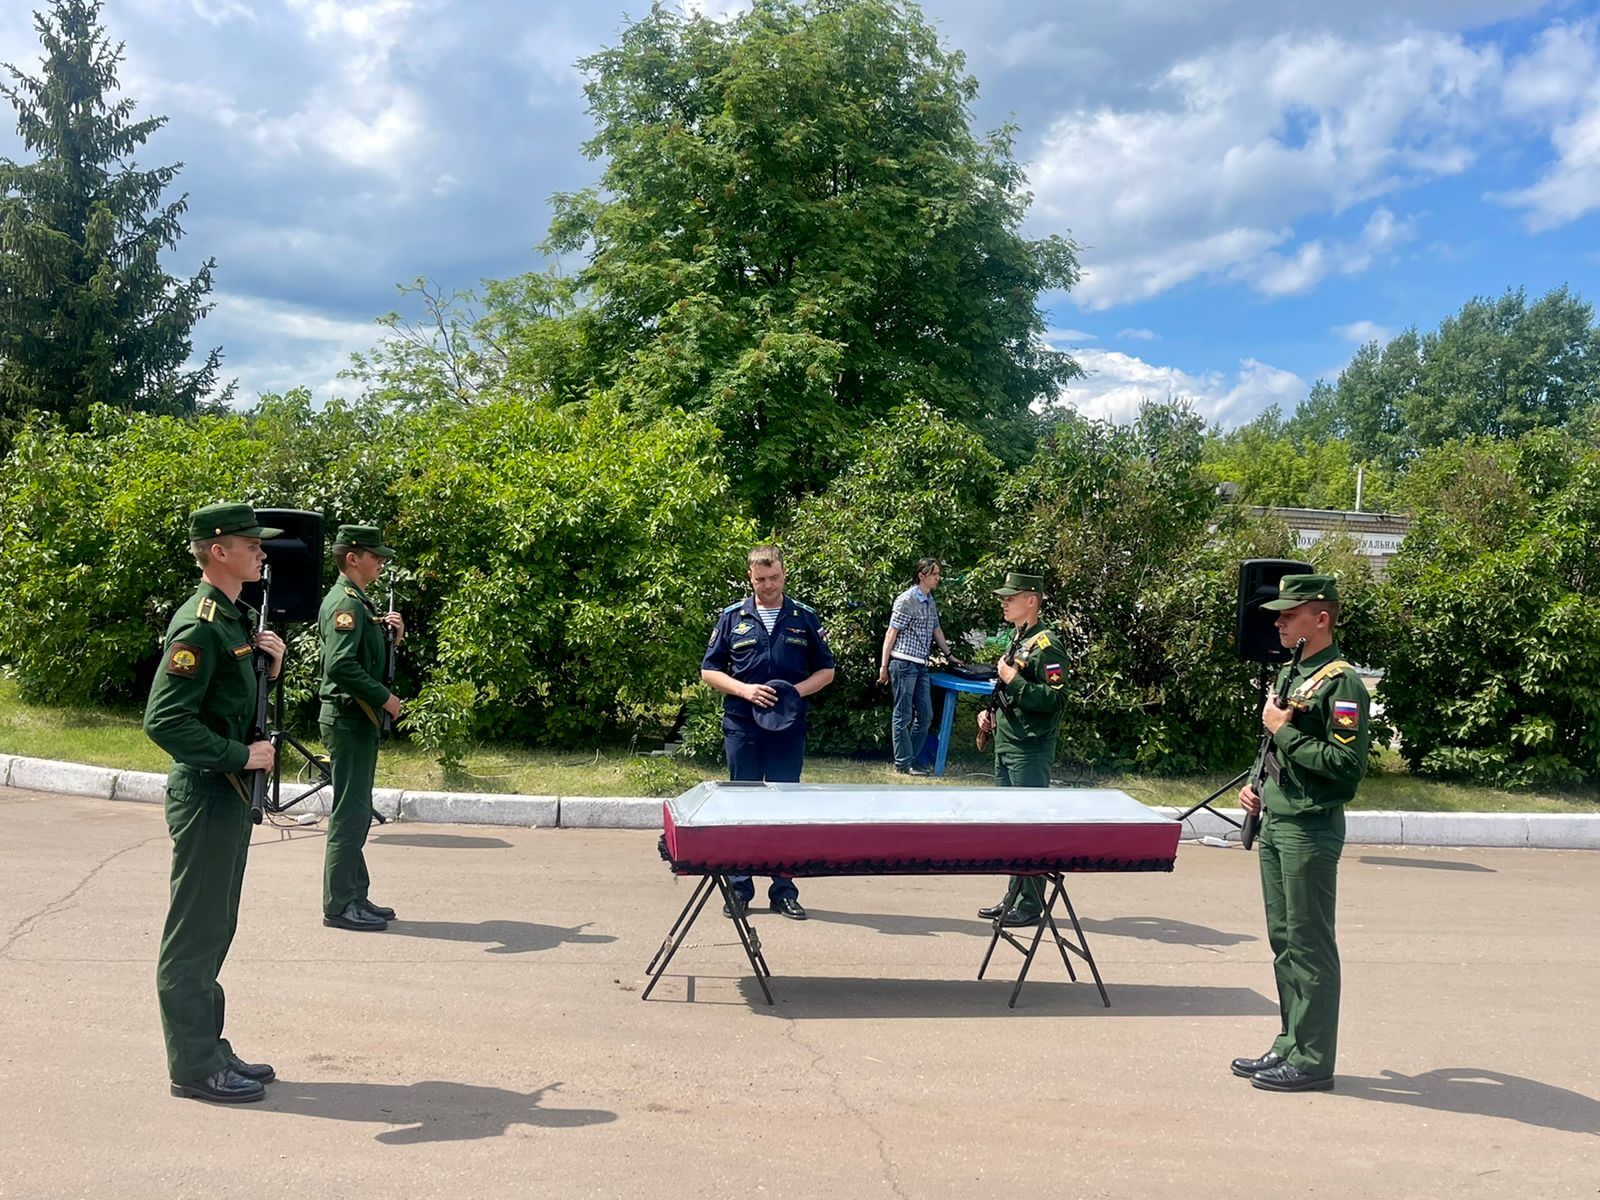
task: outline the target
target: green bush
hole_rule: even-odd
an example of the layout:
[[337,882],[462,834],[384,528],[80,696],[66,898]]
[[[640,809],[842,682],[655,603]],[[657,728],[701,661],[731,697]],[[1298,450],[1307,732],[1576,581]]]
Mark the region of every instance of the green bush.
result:
[[[802,502],[782,540],[790,573],[789,591],[818,609],[839,669],[834,684],[821,693],[811,715],[808,743],[813,752],[833,754],[886,750],[890,741],[890,689],[877,683],[880,651],[894,599],[911,584],[917,559],[932,555],[948,562],[953,575],[974,558],[989,530],[980,516],[996,484],[998,465],[976,434],[921,403],[905,405],[864,432],[851,462],[826,490]],[[968,594],[957,583],[936,592],[945,631],[952,640],[975,619]]]
[[1414,468],[1409,485],[1422,512],[1388,571],[1381,616],[1388,668],[1381,689],[1387,714],[1403,736],[1401,752],[1411,769],[1509,787],[1575,783],[1600,775],[1600,451],[1558,432],[1540,431],[1513,442],[1467,441],[1435,450]]
[[448,758],[477,737],[560,744],[602,736],[650,718],[692,678],[713,615],[726,600],[753,532],[729,501],[726,479],[715,465],[716,431],[701,419],[684,416],[640,426],[603,401],[559,411],[520,398],[503,398],[460,412],[414,448],[395,490],[399,544],[408,548],[418,607],[429,617],[423,656],[431,667],[419,694],[415,727],[423,743]]

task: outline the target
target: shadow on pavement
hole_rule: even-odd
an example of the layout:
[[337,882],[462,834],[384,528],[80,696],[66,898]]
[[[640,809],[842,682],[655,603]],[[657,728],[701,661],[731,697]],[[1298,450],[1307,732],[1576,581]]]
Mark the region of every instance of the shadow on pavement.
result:
[[1250,988],[1174,986],[1106,983],[1112,1008],[1105,1008],[1090,976],[1080,965],[1078,983],[1039,980],[1036,973],[1045,963],[1037,960],[1014,1010],[1006,1007],[1016,977],[1011,973],[984,980],[939,980],[856,977],[774,976],[770,982],[777,1005],[768,1007],[754,978],[742,977],[737,985],[754,1013],[795,1019],[1034,1017],[1276,1016],[1278,1006]]
[[500,838],[484,836],[420,833],[405,834],[379,834],[369,837],[370,842],[388,845],[451,849],[489,849],[510,848],[512,844]]
[[[959,934],[977,937],[987,937],[990,933],[990,924],[974,916],[969,919],[832,911],[807,906],[809,918],[814,921],[858,926],[886,934],[904,936],[934,936],[942,934]],[[753,908],[752,916],[770,915],[779,920],[784,919],[775,914],[768,914]]]
[[1444,1068],[1412,1076],[1385,1070],[1379,1078],[1337,1075],[1338,1095],[1413,1106],[1444,1112],[1495,1117],[1555,1130],[1600,1136],[1600,1101],[1584,1094],[1526,1078],[1483,1069],[1462,1067]]
[[572,928],[510,920],[490,920],[479,922],[435,922],[398,919],[388,927],[387,936],[404,936],[463,942],[490,943],[486,952],[494,954],[514,954],[549,950],[565,944],[603,944],[617,941],[614,935],[584,933],[590,922]]
[[281,1079],[269,1087],[263,1109],[338,1121],[379,1123],[392,1127],[375,1135],[376,1141],[395,1146],[501,1137],[515,1124],[552,1128],[572,1128],[616,1121],[617,1114],[607,1110],[575,1108],[547,1108],[540,1105],[545,1095],[563,1086],[557,1082],[527,1093],[433,1079],[410,1084],[330,1083],[298,1083]]
[[1456,871],[1482,873],[1497,873],[1494,868],[1458,860],[1437,860],[1425,858],[1412,858],[1393,856],[1363,855],[1357,861],[1363,864],[1381,866],[1410,867],[1424,869]]
[[[1177,945],[1202,946],[1229,946],[1260,940],[1255,936],[1224,931],[1168,917],[1126,917],[1107,920],[1087,919],[1080,917],[1080,924],[1086,933],[1126,937]],[[1070,932],[1070,922],[1064,921],[1058,916],[1058,923]]]

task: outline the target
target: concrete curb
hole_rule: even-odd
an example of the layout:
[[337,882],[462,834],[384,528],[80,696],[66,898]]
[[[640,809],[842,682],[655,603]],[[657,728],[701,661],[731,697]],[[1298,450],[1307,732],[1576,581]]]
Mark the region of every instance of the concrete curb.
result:
[[[1349,811],[1346,817],[1347,843],[1363,845],[1576,849],[1600,849],[1600,814],[1377,812]],[[1237,845],[1239,829],[1204,808],[1184,823],[1184,839],[1221,838]],[[1154,810],[1174,818],[1182,809],[1162,806]],[[1218,809],[1222,813],[1242,821],[1242,809]]]
[[[660,830],[662,823],[662,799],[632,797],[570,797],[454,793],[375,788],[374,804],[384,816],[404,822],[495,825],[552,828]],[[1351,811],[1347,815],[1347,839],[1351,844],[1562,849],[1600,849],[1600,814],[1376,812]],[[0,754],[0,785],[99,798],[119,802],[162,803],[166,776]],[[1185,839],[1220,838],[1236,845],[1239,830],[1204,808],[1184,823]],[[292,811],[326,816],[329,795],[325,790]],[[1153,811],[1175,818],[1181,808],[1159,807]],[[1217,810],[1240,819],[1241,811]]]

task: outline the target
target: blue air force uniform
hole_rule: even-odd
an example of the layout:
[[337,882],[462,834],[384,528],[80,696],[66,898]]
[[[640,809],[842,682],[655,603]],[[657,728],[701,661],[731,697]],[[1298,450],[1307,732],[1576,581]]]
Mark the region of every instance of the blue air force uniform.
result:
[[[778,681],[796,684],[820,670],[836,667],[815,610],[786,595],[770,635],[758,614],[753,595],[724,608],[716,622],[700,668],[723,672],[743,683],[768,684]],[[739,696],[724,695],[723,731],[731,781],[798,782],[803,767],[807,702],[791,693],[785,702],[796,704],[797,712],[785,729],[764,728],[757,722],[754,705]],[[768,895],[775,901],[798,895],[793,883],[786,879],[774,879]],[[736,891],[748,899],[753,890],[748,878],[731,877]]]

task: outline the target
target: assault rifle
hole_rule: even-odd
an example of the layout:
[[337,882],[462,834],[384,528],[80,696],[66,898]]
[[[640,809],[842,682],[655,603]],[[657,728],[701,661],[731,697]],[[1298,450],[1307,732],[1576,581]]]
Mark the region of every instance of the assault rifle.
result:
[[[1005,694],[1006,683],[996,674],[993,691],[984,700],[980,711],[993,715],[998,711],[1009,711],[1009,701]],[[1009,665],[1015,666],[1017,652],[1021,640],[1020,631],[1014,627],[1003,661]],[[990,735],[984,731],[980,725],[976,740],[976,748],[981,752],[988,748]]]
[[[383,684],[392,691],[397,672],[397,638],[395,630],[392,625],[384,624],[386,651],[382,679]],[[392,734],[394,730],[395,719],[387,710],[381,712],[379,727],[381,736]],[[395,597],[393,579],[391,578],[388,591],[387,612],[394,612]]]
[[[271,666],[270,656],[259,646],[260,635],[267,632],[267,617],[269,610],[271,571],[270,564],[263,563],[261,570],[262,596],[256,631],[258,644],[253,653],[253,665],[256,675],[256,696],[253,722],[248,740],[250,744],[271,738],[268,713],[272,685],[269,677]],[[271,773],[267,768],[252,772],[250,803],[250,819],[253,824],[260,824],[263,819]]]
[[[1264,782],[1272,756],[1273,732],[1264,728],[1259,744],[1257,757],[1249,775],[1248,784],[1258,797],[1262,797]],[[1301,660],[1306,643],[1304,638],[1298,640],[1288,665],[1273,695],[1273,704],[1280,709],[1286,708],[1288,695],[1294,672]],[[1253,813],[1246,813],[1241,828],[1241,845],[1246,851],[1252,848],[1259,830],[1261,813],[1260,809]]]

